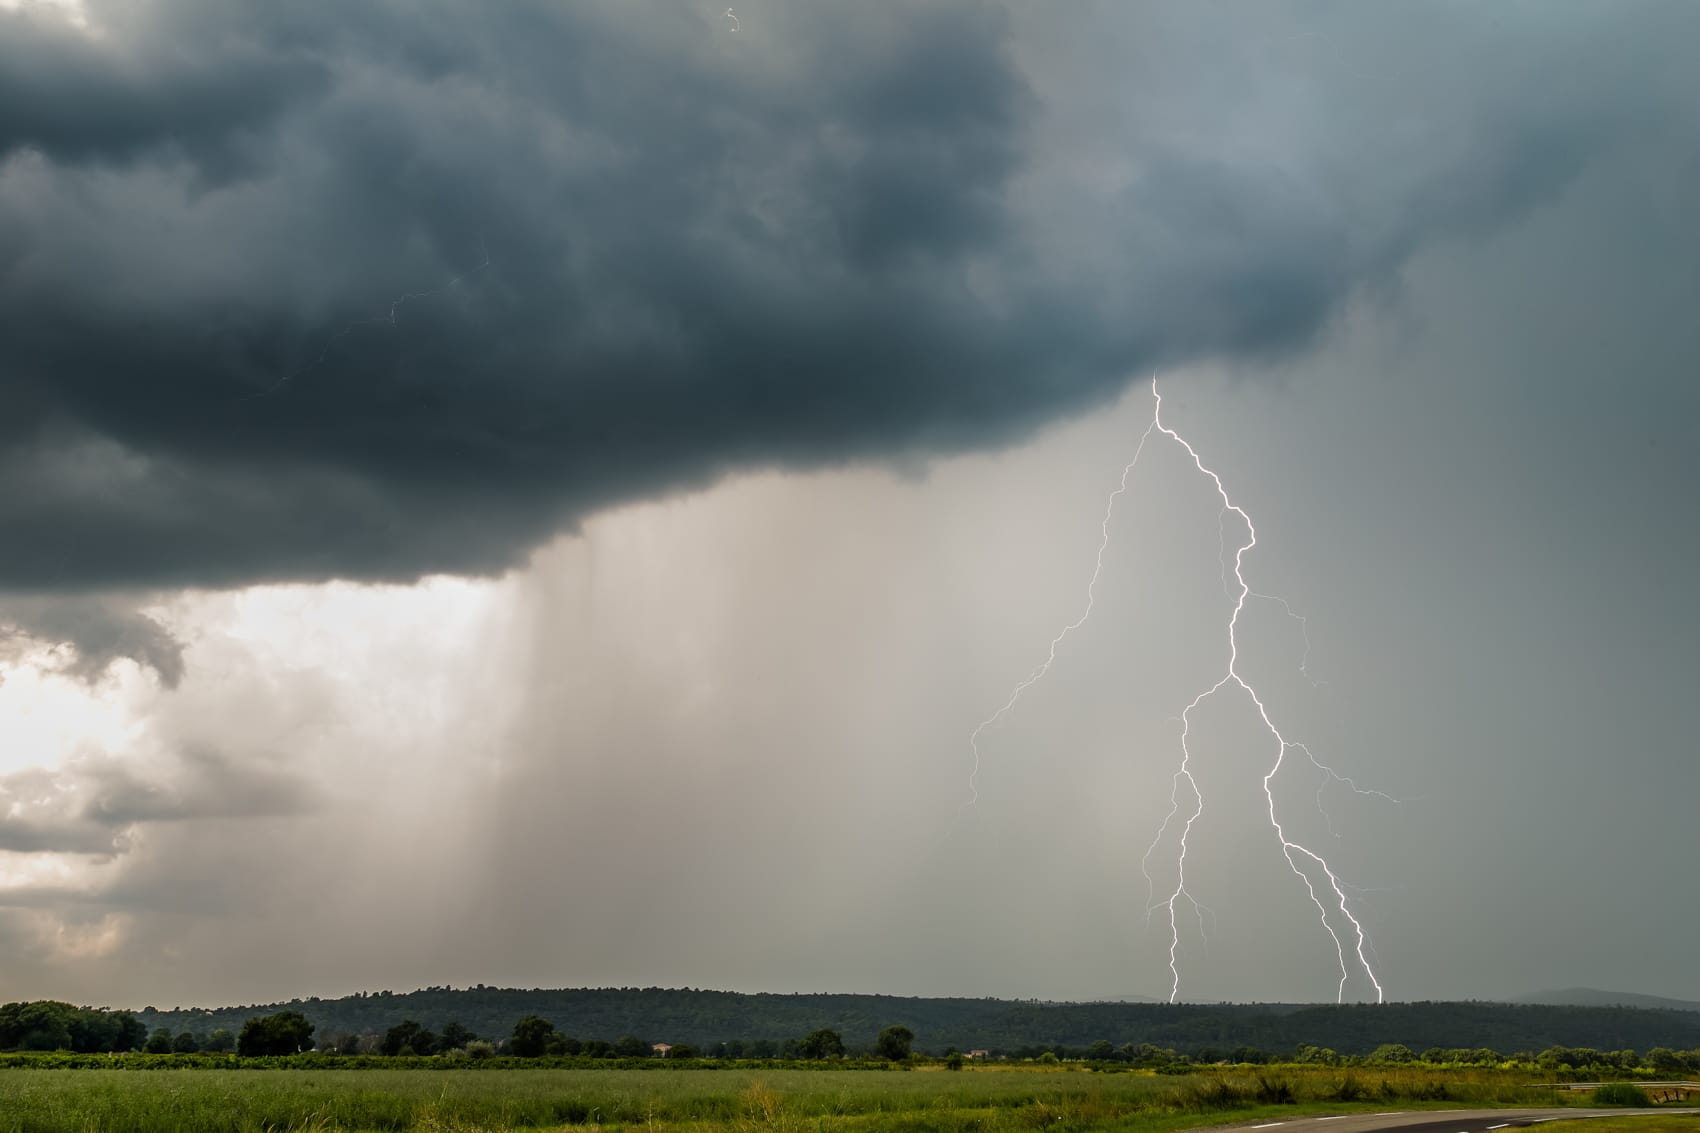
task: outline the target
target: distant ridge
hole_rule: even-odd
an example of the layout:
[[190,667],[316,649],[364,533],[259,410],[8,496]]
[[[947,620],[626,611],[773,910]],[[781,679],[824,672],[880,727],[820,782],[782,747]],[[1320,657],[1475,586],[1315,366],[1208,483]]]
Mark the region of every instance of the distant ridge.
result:
[[506,1038],[523,1015],[540,1014],[566,1036],[612,1041],[626,1035],[713,1050],[732,1040],[783,1043],[824,1027],[836,1031],[853,1050],[871,1045],[881,1029],[899,1023],[913,1030],[917,1048],[935,1053],[950,1047],[1011,1052],[1147,1043],[1214,1061],[1244,1047],[1267,1053],[1290,1053],[1303,1043],[1347,1054],[1368,1054],[1381,1044],[1400,1043],[1419,1053],[1429,1048],[1487,1048],[1507,1054],[1539,1052],[1554,1045],[1604,1050],[1700,1049],[1700,1011],[1523,1003],[1251,1004],[1084,1003],[838,994],[750,994],[684,988],[497,988],[480,985],[470,988],[431,987],[403,993],[383,992],[242,1007],[136,1012],[144,1026],[204,1035],[217,1027],[237,1032],[247,1018],[284,1009],[301,1011],[318,1029],[318,1036],[379,1034],[408,1019],[436,1032],[452,1020],[487,1038]]
[[1700,1001],[1683,1000],[1641,993],[1608,991],[1581,987],[1536,992],[1511,999],[1510,1003],[1561,1006],[1605,1007],[1615,1006],[1700,1012]]

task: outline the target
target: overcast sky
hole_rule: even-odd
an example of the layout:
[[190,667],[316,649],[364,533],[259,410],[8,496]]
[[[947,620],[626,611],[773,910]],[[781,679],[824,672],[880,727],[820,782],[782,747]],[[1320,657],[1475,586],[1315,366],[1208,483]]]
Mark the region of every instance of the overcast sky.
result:
[[[237,1002],[440,984],[637,985],[1076,998],[1170,995],[1196,1000],[1493,998],[1576,984],[1695,998],[1696,728],[1700,298],[1700,8],[1688,3],[924,3],[386,2],[0,1],[0,951],[0,996],[128,1005]],[[1237,620],[1238,667],[1291,749],[1231,682],[1187,714],[1190,785],[1180,781],[1182,709],[1228,674],[1234,552],[1249,534],[1175,438],[1152,431],[1155,375],[1163,413],[1257,527],[1241,569],[1253,592]],[[1092,601],[1041,678],[970,743]],[[1192,823],[1172,942],[1180,826]]]

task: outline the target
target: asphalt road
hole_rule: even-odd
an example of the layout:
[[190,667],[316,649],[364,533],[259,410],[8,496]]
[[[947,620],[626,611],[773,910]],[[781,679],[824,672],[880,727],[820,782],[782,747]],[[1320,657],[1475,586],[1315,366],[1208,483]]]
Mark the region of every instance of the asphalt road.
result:
[[1255,1130],[1267,1133],[1382,1133],[1387,1130],[1402,1133],[1481,1133],[1528,1126],[1556,1120],[1570,1120],[1610,1116],[1621,1117],[1656,1113],[1700,1115],[1700,1108],[1670,1108],[1642,1109],[1620,1108],[1599,1109],[1542,1107],[1513,1109],[1421,1110],[1297,1117],[1279,1121],[1240,1124],[1191,1131],[1195,1133],[1216,1133],[1217,1129],[1241,1133]]

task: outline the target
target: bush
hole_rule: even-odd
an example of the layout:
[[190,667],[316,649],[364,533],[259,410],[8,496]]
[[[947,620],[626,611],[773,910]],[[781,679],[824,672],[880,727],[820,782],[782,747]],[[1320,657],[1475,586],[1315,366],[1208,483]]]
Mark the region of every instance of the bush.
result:
[[1221,1078],[1214,1078],[1205,1083],[1193,1085],[1182,1092],[1180,1099],[1183,1107],[1189,1110],[1210,1111],[1235,1108],[1248,1104],[1248,1092]]
[[1592,1096],[1595,1104],[1600,1105],[1638,1107],[1646,1107],[1651,1105],[1651,1100],[1644,1090],[1628,1083],[1607,1083],[1594,1090]]

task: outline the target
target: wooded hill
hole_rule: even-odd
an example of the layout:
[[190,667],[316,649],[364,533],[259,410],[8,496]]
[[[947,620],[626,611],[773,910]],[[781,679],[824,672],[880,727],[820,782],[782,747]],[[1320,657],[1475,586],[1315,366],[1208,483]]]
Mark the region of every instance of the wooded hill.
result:
[[145,1027],[206,1034],[219,1027],[236,1033],[247,1018],[283,1010],[299,1010],[317,1026],[316,1036],[381,1033],[407,1019],[435,1031],[454,1021],[487,1038],[505,1039],[521,1017],[535,1013],[576,1039],[613,1039],[626,1035],[693,1046],[709,1055],[724,1041],[794,1039],[824,1027],[839,1032],[850,1048],[866,1048],[887,1025],[902,1024],[914,1031],[916,1049],[939,1053],[950,1047],[1012,1053],[1039,1048],[1083,1048],[1101,1040],[1115,1045],[1148,1043],[1196,1056],[1249,1047],[1268,1054],[1290,1055],[1300,1044],[1329,1048],[1342,1054],[1367,1054],[1383,1044],[1398,1043],[1420,1052],[1427,1048],[1487,1048],[1507,1054],[1564,1046],[1617,1050],[1700,1049],[1700,1012],[1612,1007],[1453,1002],[1365,1005],[1076,1003],[836,994],[751,994],[688,989],[513,989],[479,986],[467,989],[430,988],[404,993],[383,992],[240,1007],[135,1012]]

